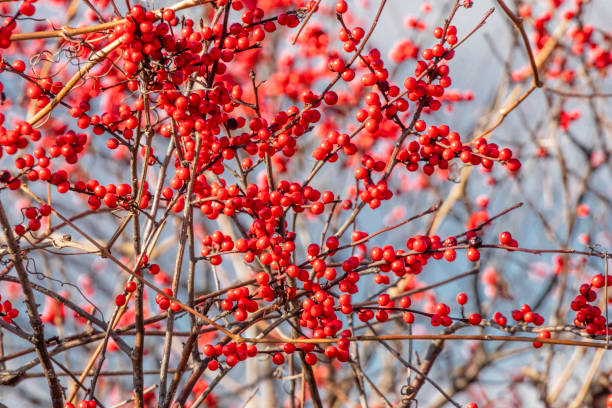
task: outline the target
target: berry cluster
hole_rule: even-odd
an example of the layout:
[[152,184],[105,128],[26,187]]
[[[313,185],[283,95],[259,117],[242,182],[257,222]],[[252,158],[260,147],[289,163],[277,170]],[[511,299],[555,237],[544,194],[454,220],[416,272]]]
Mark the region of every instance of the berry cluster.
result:
[[604,288],[604,286],[612,287],[612,281],[608,276],[607,280],[602,274],[596,274],[592,279],[590,284],[585,283],[579,287],[579,294],[572,301],[570,305],[571,309],[576,312],[574,320],[574,325],[579,328],[583,329],[588,335],[601,335],[612,334],[612,329],[606,319],[599,306],[595,305],[598,300],[598,296],[596,290]]
[[41,226],[41,219],[50,215],[52,211],[51,207],[47,205],[43,205],[40,207],[28,207],[22,210],[25,217],[28,220],[27,227],[22,224],[18,224],[14,226],[14,232],[18,235],[24,235],[28,231],[34,232],[39,230]]
[[[0,306],[0,316],[4,322],[8,324],[12,324],[13,319],[17,318],[19,314],[19,310],[15,309],[12,304],[10,300],[5,300]],[[1,296],[0,299],[1,301]]]
[[235,342],[229,342],[226,344],[222,344],[218,343],[214,345],[210,344],[203,345],[202,351],[205,356],[209,358],[207,365],[209,370],[214,371],[220,368],[219,357],[224,356],[225,358],[224,363],[229,367],[233,367],[241,361],[257,356],[258,351],[255,345],[248,345],[245,343],[236,344]]
[[94,400],[82,400],[78,402],[76,406],[74,404],[70,403],[66,403],[63,408],[95,408],[98,406],[96,401]]

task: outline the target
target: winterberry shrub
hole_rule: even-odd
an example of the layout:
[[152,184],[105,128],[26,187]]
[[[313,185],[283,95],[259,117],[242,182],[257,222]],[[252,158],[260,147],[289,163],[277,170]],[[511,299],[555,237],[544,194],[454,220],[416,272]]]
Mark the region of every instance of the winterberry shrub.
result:
[[0,221],[3,231],[0,282],[0,401],[12,406],[91,407],[351,407],[612,407],[608,254],[610,236],[612,128],[610,118],[612,38],[604,1],[492,2],[494,8],[469,0],[445,3],[351,0],[188,0],[178,1],[1,0],[0,57]]

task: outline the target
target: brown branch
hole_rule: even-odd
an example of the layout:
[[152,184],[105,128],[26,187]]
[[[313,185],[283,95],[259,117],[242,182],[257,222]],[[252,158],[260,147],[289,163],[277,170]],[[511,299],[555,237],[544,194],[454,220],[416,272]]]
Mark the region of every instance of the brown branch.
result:
[[533,87],[542,87],[543,84],[540,79],[538,72],[538,65],[534,57],[529,40],[524,28],[523,20],[510,10],[503,0],[497,0],[497,2],[506,14],[510,19],[519,32],[523,41],[523,43],[527,53],[531,67],[533,78]]
[[[133,370],[134,404],[136,408],[141,408],[144,404],[144,395],[143,391],[144,387],[143,364],[144,341],[143,292],[144,287],[142,283],[139,283],[134,294],[134,304],[136,331],[136,337],[131,356]],[[150,107],[148,101],[150,100],[145,96],[145,107],[147,119],[147,126],[145,130],[147,138],[145,155],[143,160],[141,181],[139,186],[138,171],[137,173],[138,161],[138,146],[142,137],[142,112],[138,112],[138,120],[137,135],[135,145],[131,153],[130,162],[130,174],[132,182],[132,190],[136,192],[135,199],[135,203],[140,203],[144,189],[144,182],[148,165],[148,160],[151,147],[151,131],[149,121]],[[132,238],[134,254],[141,258],[142,249],[141,244],[139,216],[139,212],[135,207],[132,210],[133,240]],[[143,83],[147,84],[147,80],[142,74]]]
[[[31,282],[30,285],[34,290],[54,299],[58,302],[73,310],[75,313],[101,328],[103,330],[107,330],[107,326],[104,321],[100,320],[96,316],[89,313],[84,310],[69,299],[51,290]],[[124,353],[129,354],[131,349],[119,335],[115,331],[111,331],[111,336],[116,342],[118,346]],[[0,281],[19,282],[19,279],[9,276],[0,277]]]
[[[186,311],[193,314],[201,319],[205,322],[236,341],[242,341],[241,339],[193,308],[181,302],[173,296],[167,295],[164,291],[148,281],[123,263],[109,252],[105,247],[92,238],[80,228],[70,221],[56,210],[52,209],[53,214],[69,225],[100,250],[102,256],[110,260],[121,269],[132,276],[136,280],[142,283],[158,293],[164,296]],[[39,203],[43,204],[46,203],[23,185],[21,189],[25,191]]]
[[535,82],[531,86],[524,92],[520,96],[514,100],[510,100],[510,102],[498,111],[499,115],[497,120],[488,129],[481,133],[478,137],[479,138],[485,137],[489,135],[502,124],[506,117],[522,103],[536,88]]
[[[436,339],[432,341],[427,349],[424,360],[423,360],[418,368],[418,372],[409,387],[409,391],[405,398],[400,406],[404,408],[410,407],[424,383],[437,358],[443,350],[445,339],[441,338],[442,339]],[[454,328],[450,328],[445,331],[446,335],[455,331],[458,327]]]
[[11,226],[7,217],[1,199],[0,201],[0,221],[18,277],[20,281],[27,309],[30,325],[33,331],[31,342],[35,347],[48,384],[53,408],[62,408],[63,402],[62,389],[58,378],[55,372],[51,358],[48,352],[45,339],[44,328],[39,315],[38,306],[34,297],[33,291],[28,278],[28,274],[23,264],[23,260],[21,256],[21,251],[13,233]]
[[305,353],[300,350],[299,355],[302,365],[304,380],[308,387],[313,406],[316,408],[321,408],[323,407],[314,375],[312,368],[305,360]]
[[[174,375],[167,394],[166,402],[166,406],[169,406],[172,400],[180,382],[182,376],[184,372],[187,368],[187,364],[192,350],[195,346],[197,349],[197,339],[200,331],[196,328],[196,329],[189,337],[186,342],[183,346],[183,352],[180,359],[176,369],[174,370],[166,369],[165,373],[174,372]],[[162,401],[160,397],[160,407]],[[161,375],[161,369],[160,372]]]
[[293,39],[291,43],[291,45],[295,45],[296,44],[298,40],[300,35],[312,16],[315,11],[318,7],[321,2],[321,0],[317,0],[315,4],[311,7],[311,9],[306,16],[298,29],[296,34]]
[[[594,341],[584,341],[564,339],[551,339],[533,337],[517,336],[491,335],[471,335],[437,334],[428,334],[418,335],[414,334],[412,335],[391,335],[369,336],[356,336],[346,338],[350,341],[357,341],[366,342],[386,340],[473,340],[486,342],[490,341],[540,343],[570,346],[576,346],[603,349],[608,348],[604,342]],[[248,343],[271,344],[278,344],[287,343],[298,344],[302,343],[323,344],[330,344],[335,343],[341,339],[337,338],[307,339],[285,338],[263,338],[257,339],[249,338],[243,340]]]
[[547,86],[543,86],[544,91],[566,97],[585,98],[591,99],[594,98],[612,98],[612,93],[600,93],[596,92],[592,93],[584,93],[565,91],[559,89],[551,88]]

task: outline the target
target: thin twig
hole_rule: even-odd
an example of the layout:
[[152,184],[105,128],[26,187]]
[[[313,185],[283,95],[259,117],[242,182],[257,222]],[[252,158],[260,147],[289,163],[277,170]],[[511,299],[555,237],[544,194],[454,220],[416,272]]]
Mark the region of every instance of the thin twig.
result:
[[44,328],[40,318],[38,308],[28,276],[28,274],[24,266],[19,245],[15,238],[1,200],[0,201],[0,223],[9,248],[10,253],[21,284],[21,287],[27,307],[29,321],[33,332],[31,342],[35,347],[45,374],[46,379],[48,384],[53,408],[61,408],[63,405],[63,399],[61,386],[57,376],[46,345]]

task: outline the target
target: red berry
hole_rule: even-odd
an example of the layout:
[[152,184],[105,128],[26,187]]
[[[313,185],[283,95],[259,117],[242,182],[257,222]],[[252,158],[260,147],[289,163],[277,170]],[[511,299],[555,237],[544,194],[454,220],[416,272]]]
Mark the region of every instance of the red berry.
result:
[[272,358],[272,362],[276,365],[280,365],[284,363],[285,359],[282,353],[275,353]]
[[468,260],[475,262],[479,260],[480,259],[480,255],[479,251],[475,248],[471,247],[472,248],[469,248],[466,254]]
[[458,304],[463,305],[465,305],[466,304],[468,300],[468,296],[464,293],[459,293],[461,294],[458,294],[456,299]]
[[326,347],[324,353],[327,358],[332,359],[338,356],[338,350],[335,346],[331,345]]
[[601,288],[605,286],[606,282],[606,280],[602,274],[598,274],[594,276],[591,281],[592,286],[596,288]]
[[446,261],[451,262],[455,260],[456,258],[456,252],[455,250],[451,248],[448,248],[444,250],[444,257]]
[[472,325],[478,325],[482,321],[482,317],[477,313],[472,313],[468,318],[469,323]]
[[128,281],[125,286],[125,290],[130,293],[135,291],[137,289],[137,285],[136,281]]
[[318,359],[315,353],[307,353],[304,358],[307,364],[310,365],[314,365],[317,363]]
[[168,21],[170,21],[174,19],[175,18],[175,14],[174,10],[170,9],[167,9],[163,11],[162,16],[163,20]]
[[260,285],[264,285],[268,283],[270,278],[269,279],[269,275],[265,272],[259,272],[256,277],[256,280]]
[[499,241],[502,245],[506,245],[506,246],[510,245],[512,241],[512,237],[510,233],[510,232],[505,231],[505,232],[500,233],[499,237]]
[[348,8],[347,4],[345,0],[339,0],[336,4],[335,8],[337,13],[341,14],[345,13],[348,9]]
[[408,324],[410,324],[414,323],[414,317],[413,313],[407,311],[403,313],[403,321]]
[[126,304],[126,299],[125,295],[121,294],[120,294],[116,296],[115,302],[116,306],[120,307]]

